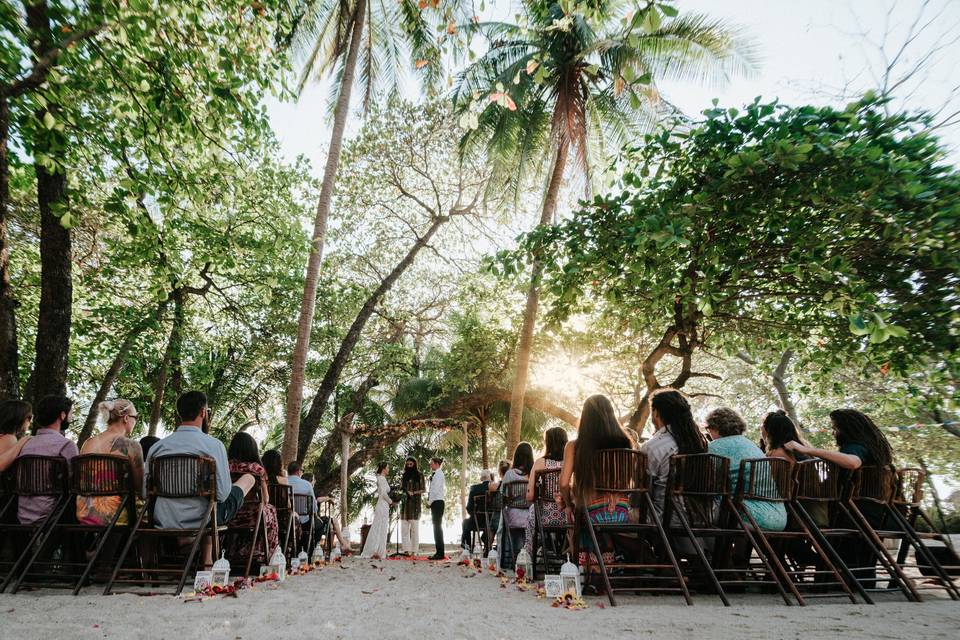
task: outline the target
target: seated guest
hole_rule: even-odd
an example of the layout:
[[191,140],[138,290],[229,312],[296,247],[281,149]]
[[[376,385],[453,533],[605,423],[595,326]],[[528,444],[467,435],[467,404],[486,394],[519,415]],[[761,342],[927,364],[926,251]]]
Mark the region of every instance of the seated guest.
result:
[[[554,427],[547,430],[544,435],[544,443],[545,447],[543,455],[534,462],[529,478],[526,496],[528,502],[533,502],[536,495],[537,474],[545,470],[558,469],[562,466],[564,448],[568,441],[567,431],[561,427]],[[546,502],[543,506],[542,511],[543,527],[549,527],[561,526],[566,524],[566,517],[561,500],[553,502]],[[524,548],[531,554],[536,523],[536,509],[532,504],[528,511]],[[554,499],[559,498],[559,494],[555,494]]]
[[805,455],[785,448],[786,443],[793,441],[806,445],[805,441],[794,423],[784,411],[778,410],[765,414],[761,424],[761,446],[767,457],[783,458],[797,463],[809,457]]
[[[130,466],[131,478],[134,488],[143,486],[144,461],[140,444],[129,437],[132,432],[138,417],[138,413],[131,401],[124,399],[100,402],[97,410],[106,423],[105,431],[86,440],[81,449],[80,454],[102,454],[116,456],[127,460]],[[77,496],[77,519],[81,524],[106,525],[111,522],[122,500],[121,496]],[[122,525],[127,524],[128,515],[125,509],[116,522]]]
[[[795,453],[821,458],[851,472],[863,466],[888,467],[893,464],[893,451],[885,436],[870,418],[861,412],[851,409],[838,409],[829,414],[838,451],[820,449],[795,441],[786,442],[784,448]],[[876,557],[867,545],[852,539],[844,539],[836,545],[838,553],[849,567],[863,567],[853,571],[865,588],[874,588],[876,571],[875,565]],[[880,527],[884,519],[883,505],[872,503],[865,503],[858,505],[871,526]]]
[[[595,523],[618,523],[627,522],[629,515],[628,497],[622,493],[596,492],[596,455],[599,450],[617,448],[631,448],[630,439],[620,426],[612,402],[604,395],[594,395],[587,399],[583,406],[579,423],[577,439],[567,443],[565,447],[561,475],[559,480],[561,495],[568,513],[568,519],[573,520],[573,509],[586,508],[588,517]],[[603,553],[605,561],[613,561],[612,547],[608,541],[604,540],[599,551]],[[581,547],[586,550],[591,549],[593,545],[583,531],[581,537]],[[585,563],[585,557],[581,557],[581,564]]]
[[[335,505],[335,500],[329,496],[315,496],[314,479],[313,473],[303,473],[301,464],[293,460],[287,467],[287,481],[292,486],[294,495],[309,495],[315,497],[312,503],[319,504],[327,503]],[[329,518],[325,516],[319,516],[315,525],[315,539],[319,539],[321,535],[328,534],[327,527],[332,523],[333,533],[339,541],[344,555],[348,554],[350,546],[342,533],[339,521],[335,518]],[[299,516],[301,522],[309,522],[309,518],[305,519],[303,515]],[[313,551],[304,547],[308,553]]]
[[277,484],[288,485],[290,484],[286,476],[280,451],[275,449],[265,451],[262,457],[262,464],[266,471],[269,484]]
[[29,436],[25,436],[33,417],[31,403],[19,400],[9,400],[0,403],[0,473],[9,468],[29,439]]
[[150,448],[160,440],[160,438],[153,436],[148,435],[140,438],[139,443],[141,447],[143,455],[144,461],[147,458]]
[[507,460],[501,460],[498,464],[498,477],[490,482],[488,486],[488,491],[492,493],[499,491],[500,485],[504,477],[511,466],[511,462]]
[[[527,442],[520,442],[515,450],[511,467],[505,474],[500,485],[500,492],[506,505],[507,498],[504,494],[504,489],[509,483],[519,481],[527,481],[534,462],[532,446]],[[523,545],[527,519],[530,505],[526,505],[522,508],[507,507],[505,511],[506,520],[501,535],[509,533],[511,543],[509,547],[516,554]],[[501,566],[513,567],[513,560],[509,555],[509,551],[503,543],[503,538],[501,538]]]
[[470,486],[467,499],[466,506],[468,517],[463,520],[462,527],[461,547],[470,549],[470,540],[473,533],[479,530],[481,535],[482,542],[486,547],[487,541],[486,527],[477,519],[475,499],[479,497],[484,496],[488,493],[488,487],[492,479],[493,473],[489,470],[482,470],[480,476],[480,482]]
[[[73,401],[63,396],[46,396],[37,403],[35,421],[38,428],[35,436],[22,446],[18,458],[29,455],[61,457],[68,462],[79,454],[76,444],[63,435],[73,416]],[[32,524],[46,518],[54,508],[57,499],[50,496],[23,496],[18,499],[18,519],[21,524]]]
[[[245,495],[253,488],[255,481],[254,475],[246,474],[232,483],[226,449],[221,441],[201,431],[208,413],[206,396],[200,391],[189,391],[177,399],[177,413],[179,424],[175,431],[152,446],[145,462],[145,486],[149,485],[150,464],[153,459],[166,455],[183,454],[210,457],[216,462],[216,518],[218,524],[225,524],[234,518],[242,505]],[[207,506],[206,498],[157,498],[153,513],[157,526],[165,528],[190,529],[200,526]],[[207,544],[205,564],[209,564],[209,546]]]
[[[249,474],[255,477],[260,485],[261,495],[268,498],[267,475],[261,463],[256,442],[250,434],[239,430],[233,438],[227,451],[231,474]],[[263,538],[257,535],[257,545],[254,551],[254,561],[259,564],[266,564],[273,550],[279,543],[279,528],[276,507],[272,504],[265,504],[263,511],[263,526],[266,532],[268,550],[263,548]],[[257,511],[252,508],[241,508],[232,521],[235,526],[252,528],[256,525]],[[250,549],[250,539],[243,539],[234,550],[234,557],[247,559]]]
[[663,511],[667,483],[670,467],[670,459],[674,454],[687,455],[704,453],[707,449],[707,443],[695,421],[686,397],[677,390],[665,388],[652,393],[649,401],[651,418],[655,431],[654,435],[641,446],[640,450],[646,455],[649,475],[652,481],[651,497],[657,514],[661,515]]
[[[724,407],[713,410],[706,418],[706,425],[712,439],[708,446],[708,452],[729,458],[730,489],[732,494],[736,494],[739,478],[741,460],[765,457],[763,453],[756,445],[743,435],[746,430],[746,423],[734,410]],[[745,500],[744,505],[752,518],[761,529],[773,531],[782,531],[786,528],[787,516],[785,507],[783,503],[758,500]],[[749,483],[749,478],[744,479]]]

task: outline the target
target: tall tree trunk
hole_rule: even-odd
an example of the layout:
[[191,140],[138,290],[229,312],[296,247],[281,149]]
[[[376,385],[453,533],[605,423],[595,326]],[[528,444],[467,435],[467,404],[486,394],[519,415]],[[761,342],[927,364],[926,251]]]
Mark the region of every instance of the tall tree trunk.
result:
[[[35,163],[37,183],[37,196],[41,227],[40,249],[41,263],[41,290],[35,350],[35,362],[28,385],[31,399],[37,400],[49,394],[65,395],[72,310],[72,251],[70,230],[61,223],[61,216],[67,213],[67,176],[62,165],[50,171],[42,163]],[[32,51],[37,59],[43,58],[56,44],[51,30],[45,1],[25,5]],[[34,141],[34,157],[42,156],[62,160],[66,144],[63,136],[54,129],[47,130],[43,120],[47,112],[55,118],[59,117],[59,105],[51,102],[36,112],[38,135]]]
[[780,406],[799,429],[804,430],[798,418],[795,405],[792,400],[786,384],[786,371],[790,361],[794,353],[792,349],[786,349],[781,355],[778,365],[771,375],[773,385],[777,393]]
[[353,26],[334,113],[334,120],[321,189],[316,211],[312,241],[299,317],[297,338],[292,356],[290,381],[287,390],[285,423],[282,456],[285,463],[302,458],[302,454],[298,455],[300,419],[306,363],[315,309],[319,274],[322,259],[326,229],[340,158],[345,127],[347,119],[357,60],[366,14],[365,8],[366,0],[359,0],[353,20]]
[[[511,456],[519,441],[525,395],[528,378],[530,358],[539,300],[539,283],[542,272],[542,262],[535,257],[532,267],[532,274],[527,296],[517,351],[516,364],[516,374],[511,397],[507,432],[506,449],[507,457]],[[546,226],[552,222],[555,214],[560,188],[565,169],[569,146],[566,136],[561,134],[559,140],[549,183],[544,197],[539,226]]]
[[16,301],[13,297],[10,286],[9,259],[10,255],[8,229],[9,201],[9,163],[8,148],[9,126],[9,106],[6,96],[0,96],[0,400],[19,398],[19,359],[16,322]]
[[105,374],[88,410],[83,426],[78,437],[78,446],[82,446],[85,441],[92,435],[98,414],[98,405],[105,400],[114,384],[126,361],[127,356],[141,334],[154,322],[158,322],[162,317],[168,302],[164,300],[158,307],[154,314],[145,317],[132,328],[121,344],[114,359]]
[[428,244],[442,224],[449,220],[449,216],[436,216],[424,235],[419,238],[403,258],[381,282],[364,303],[341,343],[322,380],[317,393],[313,400],[309,411],[299,428],[299,443],[296,459],[302,462],[317,430],[328,401],[353,350],[357,343],[366,324],[384,295],[388,292],[404,272],[414,261],[420,250]]
[[488,440],[486,416],[485,408],[481,408],[479,412],[479,423],[481,439],[482,469],[490,469],[489,458]]
[[184,315],[182,309],[184,297],[182,289],[176,289],[172,295],[175,306],[174,317],[162,361],[155,376],[154,393],[151,409],[148,435],[156,436],[158,426],[162,416],[163,403],[166,391],[170,368],[180,341],[180,336],[182,329],[181,323]]

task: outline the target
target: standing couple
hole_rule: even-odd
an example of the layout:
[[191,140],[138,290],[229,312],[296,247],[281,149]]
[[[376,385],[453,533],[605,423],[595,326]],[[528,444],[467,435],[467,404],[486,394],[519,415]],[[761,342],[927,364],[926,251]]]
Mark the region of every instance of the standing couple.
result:
[[[419,545],[418,534],[421,508],[420,497],[424,492],[424,483],[414,458],[410,457],[405,460],[405,468],[401,483],[403,498],[402,529],[403,533],[404,553],[416,555]],[[394,503],[390,496],[389,484],[386,479],[389,469],[387,463],[381,462],[377,468],[377,501],[373,521],[360,557],[385,559],[390,516],[390,508]],[[442,470],[443,458],[435,457],[430,461],[431,473],[429,484],[428,498],[433,524],[436,552],[428,559],[441,560],[445,558],[442,525],[445,491],[445,478]]]

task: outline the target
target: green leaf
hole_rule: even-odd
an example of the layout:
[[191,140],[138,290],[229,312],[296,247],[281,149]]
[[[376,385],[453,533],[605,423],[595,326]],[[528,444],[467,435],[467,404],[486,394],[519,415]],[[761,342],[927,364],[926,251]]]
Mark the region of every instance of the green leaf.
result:
[[52,114],[48,111],[44,113],[43,119],[43,123],[47,130],[51,129],[56,125],[56,121]]
[[659,7],[663,14],[669,17],[673,18],[678,16],[679,12],[676,8],[670,5],[666,4],[660,4]]

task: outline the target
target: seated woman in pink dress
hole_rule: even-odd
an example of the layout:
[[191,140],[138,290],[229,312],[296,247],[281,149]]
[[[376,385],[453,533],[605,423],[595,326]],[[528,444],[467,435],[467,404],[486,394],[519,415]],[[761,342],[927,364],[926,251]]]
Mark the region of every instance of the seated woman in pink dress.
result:
[[[233,437],[227,452],[231,473],[241,473],[250,474],[257,478],[260,484],[262,495],[269,496],[267,485],[267,473],[259,456],[257,444],[251,434],[241,431]],[[279,542],[279,529],[276,509],[274,505],[266,504],[263,514],[269,549],[263,549],[262,537],[258,535],[257,544],[254,551],[254,561],[259,564],[266,564]],[[231,524],[239,527],[254,526],[257,513],[252,509],[243,506],[231,522]],[[249,540],[244,540],[238,546],[234,557],[245,558],[249,553]]]

